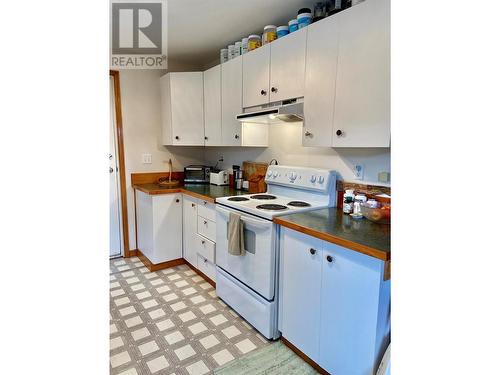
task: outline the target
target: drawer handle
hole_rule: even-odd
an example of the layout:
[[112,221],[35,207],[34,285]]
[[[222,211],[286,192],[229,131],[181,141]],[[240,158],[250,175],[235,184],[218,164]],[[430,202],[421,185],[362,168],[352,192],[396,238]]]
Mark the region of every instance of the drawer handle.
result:
[[331,263],[332,261],[333,263],[334,259],[332,256],[328,255],[326,258],[327,261]]
[[308,131],[306,131],[305,134],[306,137],[308,137],[312,136],[312,133]]
[[310,252],[312,255],[316,254],[316,250],[312,248],[310,248]]
[[208,262],[207,261],[207,259],[204,259],[204,263]]
[[209,223],[205,220],[204,219],[204,224],[207,225]]
[[205,244],[205,240],[202,240],[201,243],[204,244]]
[[203,202],[205,206],[207,203],[205,200],[204,202]]
[[342,129],[341,131],[340,129],[336,131],[336,135],[339,136],[341,136],[343,134]]

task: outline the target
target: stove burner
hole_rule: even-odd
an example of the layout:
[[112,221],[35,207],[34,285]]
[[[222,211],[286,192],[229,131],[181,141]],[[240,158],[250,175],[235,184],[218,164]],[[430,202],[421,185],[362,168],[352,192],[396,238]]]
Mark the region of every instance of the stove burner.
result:
[[262,204],[257,206],[256,207],[256,208],[264,210],[276,211],[281,210],[286,210],[287,208],[287,207],[282,205],[276,204]]
[[307,207],[312,206],[309,203],[301,201],[292,201],[287,204],[288,206],[297,207]]
[[227,199],[230,201],[248,201],[249,199],[245,197],[241,197],[235,196],[237,197],[231,197]]
[[249,198],[260,200],[269,200],[276,199],[276,196],[265,194],[257,194],[259,195],[254,195]]

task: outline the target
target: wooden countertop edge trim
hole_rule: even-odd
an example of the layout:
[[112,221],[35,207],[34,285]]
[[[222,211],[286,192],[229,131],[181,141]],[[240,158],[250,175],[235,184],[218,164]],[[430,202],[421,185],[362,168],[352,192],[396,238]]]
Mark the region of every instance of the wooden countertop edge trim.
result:
[[275,223],[294,230],[320,239],[329,242],[342,246],[350,249],[376,258],[381,260],[386,261],[390,260],[390,253],[385,252],[371,247],[338,237],[322,232],[288,221],[283,218],[277,217],[273,219],[274,224]]
[[145,188],[139,185],[133,185],[132,187],[135,189],[150,195],[156,195],[169,194],[182,193],[188,195],[213,203],[215,203],[215,199],[211,197],[207,196],[187,190],[181,187],[177,188],[169,189],[161,189],[153,190]]

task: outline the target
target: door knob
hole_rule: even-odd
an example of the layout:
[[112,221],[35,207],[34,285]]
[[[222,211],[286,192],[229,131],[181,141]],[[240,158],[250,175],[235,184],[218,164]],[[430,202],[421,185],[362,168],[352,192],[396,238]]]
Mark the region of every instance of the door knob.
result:
[[313,256],[316,252],[316,250],[312,248],[310,248],[310,252]]
[[113,173],[114,171],[115,170],[111,167],[109,167],[109,173]]
[[341,131],[340,129],[336,131],[336,135],[339,136],[341,136],[343,134],[342,129]]
[[267,91],[265,90],[261,90],[261,95],[265,96],[267,93]]
[[333,263],[334,259],[332,256],[328,255],[326,258],[327,261],[331,263],[332,261]]

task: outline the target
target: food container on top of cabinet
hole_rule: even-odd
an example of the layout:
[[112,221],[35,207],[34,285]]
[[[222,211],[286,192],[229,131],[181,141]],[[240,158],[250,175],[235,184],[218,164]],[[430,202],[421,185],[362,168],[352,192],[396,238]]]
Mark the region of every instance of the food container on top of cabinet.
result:
[[283,26],[281,26],[277,27],[277,37],[280,38],[285,36],[289,34],[289,27],[285,25]]
[[263,45],[267,44],[277,39],[277,33],[276,26],[272,25],[268,25],[264,27],[263,38]]
[[381,224],[390,224],[390,216],[391,206],[383,202],[380,207],[374,208],[370,207],[367,203],[361,203],[361,213],[364,217],[373,222]]
[[310,13],[302,13],[297,16],[298,26],[299,29],[303,28],[311,24],[312,18],[312,14]]
[[248,52],[248,38],[243,38],[241,44],[242,42],[241,49],[241,53],[242,55]]
[[221,49],[220,52],[220,60],[221,64],[228,61],[228,49]]
[[253,34],[248,37],[248,50],[249,52],[258,48],[261,46],[261,38],[259,35]]
[[241,41],[239,41],[235,42],[234,58],[235,57],[236,57],[240,55],[241,55],[241,45],[242,45]]
[[228,60],[232,60],[230,59],[234,58],[234,52],[235,46],[233,45],[229,45],[228,48]]
[[290,33],[294,32],[298,30],[298,21],[297,19],[293,19],[288,22],[289,29],[289,33]]

